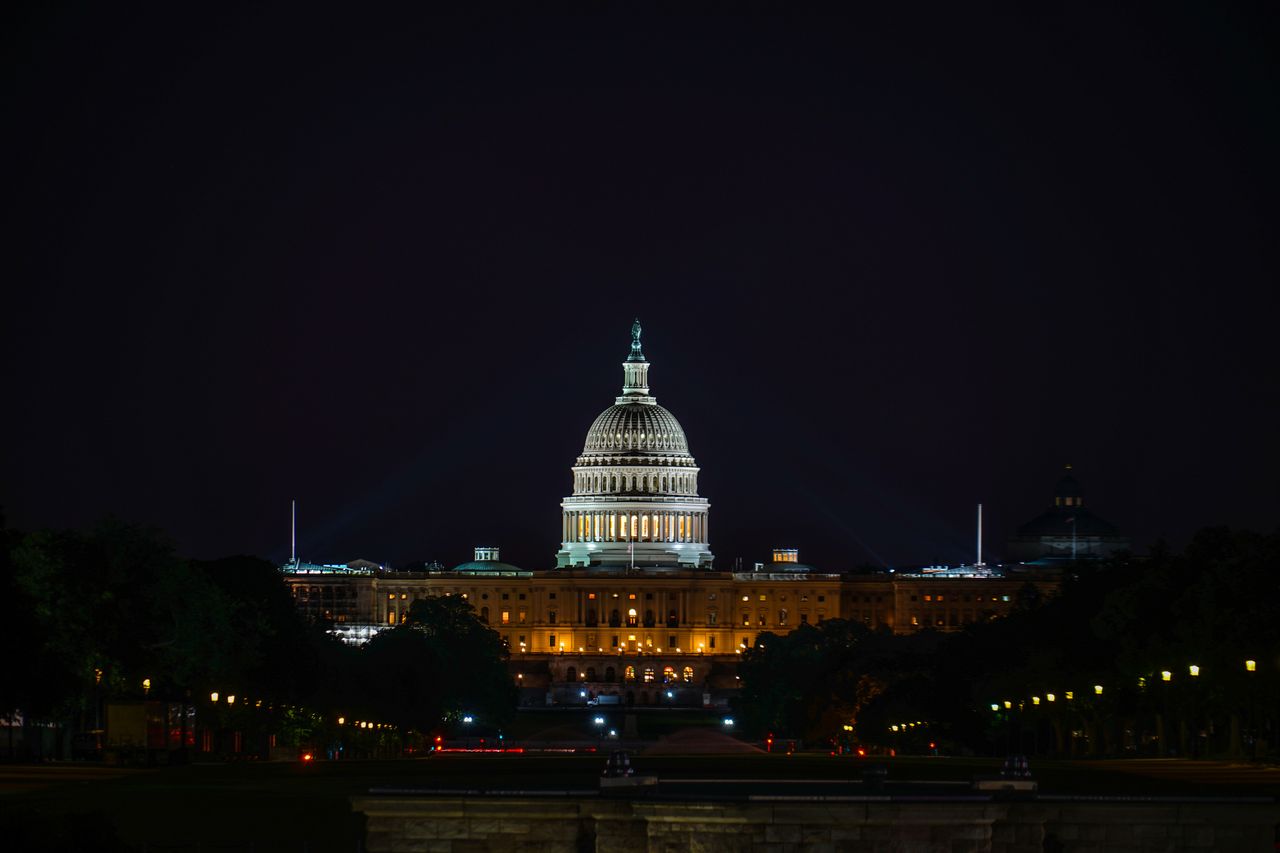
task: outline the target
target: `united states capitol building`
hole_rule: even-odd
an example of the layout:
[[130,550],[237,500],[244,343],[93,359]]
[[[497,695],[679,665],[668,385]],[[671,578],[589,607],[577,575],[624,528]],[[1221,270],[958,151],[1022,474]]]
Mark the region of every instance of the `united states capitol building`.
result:
[[511,671],[526,703],[573,704],[592,702],[649,705],[699,705],[719,703],[736,688],[736,660],[763,632],[783,633],[839,617],[901,634],[927,627],[946,632],[1008,613],[1030,583],[1044,596],[1057,589],[1060,570],[1026,563],[1015,568],[980,565],[865,574],[821,570],[800,562],[798,550],[781,548],[751,571],[723,571],[713,566],[709,501],[699,495],[699,470],[680,422],[652,396],[638,320],[623,367],[622,394],[594,420],[572,469],[572,493],[563,498],[559,549],[553,567],[526,569],[501,561],[498,547],[476,547],[473,560],[454,567],[405,572],[362,561],[337,566],[291,561],[281,570],[300,609],[349,642],[359,642],[404,620],[414,599],[444,595],[462,596],[509,646]]

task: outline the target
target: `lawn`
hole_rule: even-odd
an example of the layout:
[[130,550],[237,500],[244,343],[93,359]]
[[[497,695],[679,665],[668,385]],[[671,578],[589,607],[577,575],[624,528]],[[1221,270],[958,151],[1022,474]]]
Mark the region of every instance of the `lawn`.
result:
[[[411,760],[299,763],[230,763],[89,774],[80,767],[4,768],[0,780],[23,778],[26,791],[11,783],[0,801],[0,836],[11,850],[39,844],[41,849],[188,851],[239,850],[352,853],[362,832],[359,818],[350,813],[348,798],[374,787],[477,790],[594,789],[605,755],[540,755],[446,754]],[[860,776],[870,763],[884,764],[889,771],[887,793],[910,792],[912,780],[963,782],[999,771],[999,760],[920,757],[885,759],[838,758],[825,755],[653,756],[635,755],[636,770],[669,779],[826,780],[831,793],[861,794]],[[1119,795],[1280,795],[1280,771],[1204,762],[1042,762],[1032,762],[1044,793]],[[716,795],[734,787],[699,784],[678,787],[685,793]],[[797,790],[780,780],[775,789]]]

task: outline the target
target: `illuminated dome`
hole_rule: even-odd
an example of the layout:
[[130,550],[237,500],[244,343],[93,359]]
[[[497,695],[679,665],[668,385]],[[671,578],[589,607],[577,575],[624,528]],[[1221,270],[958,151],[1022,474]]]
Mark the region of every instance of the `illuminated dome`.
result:
[[631,351],[625,362],[622,395],[596,418],[587,433],[583,451],[573,466],[573,494],[562,502],[562,547],[556,558],[558,567],[707,568],[712,560],[707,538],[708,502],[697,494],[698,469],[678,420],[649,394],[648,375],[649,364],[640,347],[640,326],[638,320],[632,327]]
[[684,432],[676,418],[666,409],[656,404],[623,403],[613,405],[599,415],[588,432],[583,455],[603,453],[624,453],[633,451],[656,452],[687,455],[688,447]]

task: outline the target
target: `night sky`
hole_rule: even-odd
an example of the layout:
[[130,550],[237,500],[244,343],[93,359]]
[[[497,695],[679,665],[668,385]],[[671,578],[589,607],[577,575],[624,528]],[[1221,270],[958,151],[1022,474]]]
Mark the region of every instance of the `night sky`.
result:
[[280,11],[41,4],[3,27],[7,242],[0,341],[5,406],[0,505],[11,527],[82,526],[109,514],[165,528],[187,556],[288,556],[289,499],[299,499],[299,553],[310,560],[461,561],[486,542],[527,569],[554,565],[561,501],[590,423],[619,394],[633,316],[641,319],[653,393],[684,425],[709,501],[717,567],[763,560],[770,545],[799,547],[802,560],[830,569],[972,559],[974,504],[987,505],[989,551],[1048,505],[1063,464],[1071,462],[1091,508],[1146,547],[1161,537],[1179,547],[1206,524],[1272,529],[1279,515],[1280,376],[1276,308],[1280,119],[1277,5],[1174,4],[1033,18],[913,11],[903,18],[609,13],[401,18],[351,5],[333,17],[302,6]]

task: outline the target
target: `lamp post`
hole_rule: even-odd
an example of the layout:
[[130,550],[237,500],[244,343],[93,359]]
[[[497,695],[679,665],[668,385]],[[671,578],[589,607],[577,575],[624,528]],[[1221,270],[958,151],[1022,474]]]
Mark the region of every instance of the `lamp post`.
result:
[[1245,664],[1247,686],[1250,747],[1250,761],[1256,761],[1256,744],[1257,738],[1254,703],[1254,684],[1257,665],[1256,660],[1248,659]]

